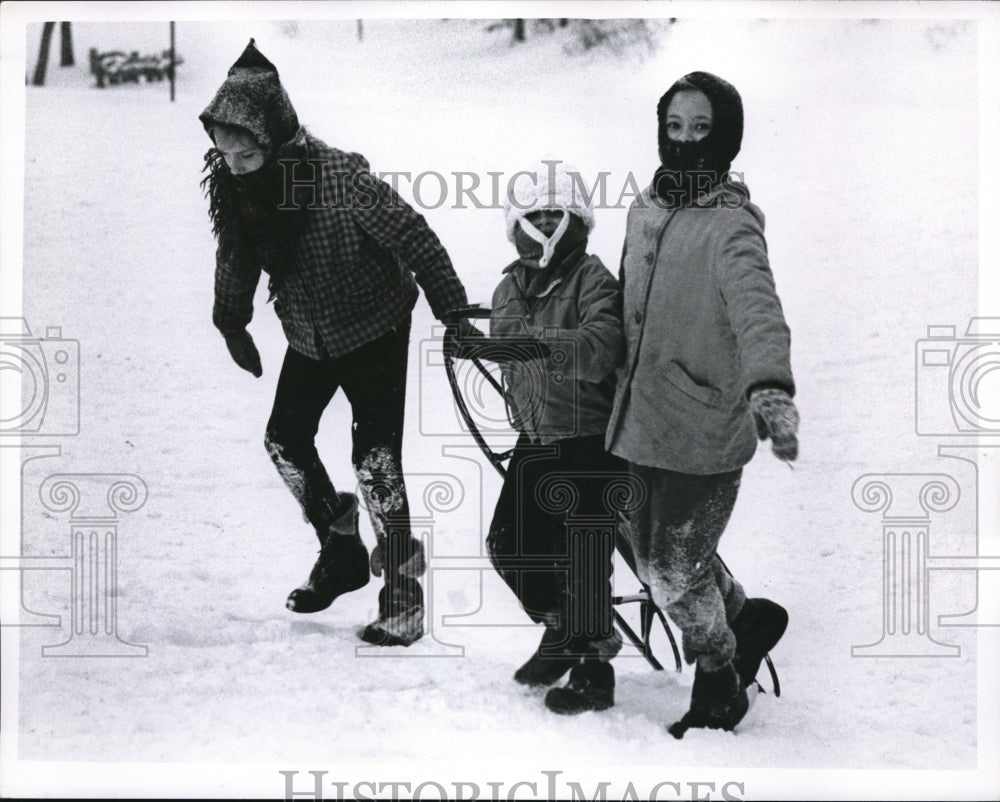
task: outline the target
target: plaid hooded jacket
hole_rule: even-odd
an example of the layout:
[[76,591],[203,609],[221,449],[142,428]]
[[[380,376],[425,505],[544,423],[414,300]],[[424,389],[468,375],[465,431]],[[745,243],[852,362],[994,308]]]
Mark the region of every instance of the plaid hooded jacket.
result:
[[213,322],[224,334],[245,328],[252,318],[254,296],[262,270],[269,273],[272,299],[291,348],[314,359],[343,355],[389,331],[409,315],[422,286],[436,318],[443,319],[449,311],[467,305],[467,296],[444,248],[423,217],[401,199],[388,184],[374,177],[363,156],[334,149],[302,129],[273,65],[257,51],[252,40],[201,117],[208,133],[217,122],[244,127],[272,156],[265,167],[247,177],[233,176],[214,147],[205,157],[209,174],[205,180],[217,242]]

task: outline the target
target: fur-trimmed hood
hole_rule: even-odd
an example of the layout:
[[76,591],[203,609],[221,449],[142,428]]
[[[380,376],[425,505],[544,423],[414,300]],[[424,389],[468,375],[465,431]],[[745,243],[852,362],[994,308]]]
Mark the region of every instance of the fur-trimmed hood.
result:
[[516,174],[510,185],[505,203],[505,212],[507,239],[515,245],[515,228],[517,223],[532,212],[542,210],[562,210],[572,213],[581,219],[588,233],[593,230],[595,223],[591,197],[586,194],[584,182],[579,177],[579,172],[574,166],[554,157],[550,156]]

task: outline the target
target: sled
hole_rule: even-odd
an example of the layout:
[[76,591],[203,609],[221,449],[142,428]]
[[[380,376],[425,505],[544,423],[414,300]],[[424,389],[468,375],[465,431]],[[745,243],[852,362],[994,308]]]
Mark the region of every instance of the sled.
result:
[[[615,623],[627,639],[642,655],[654,671],[661,671],[665,668],[653,652],[651,640],[655,622],[659,622],[666,635],[672,650],[676,672],[680,673],[683,665],[676,638],[662,610],[653,602],[648,586],[640,582],[640,589],[630,595],[612,595],[613,617]],[[502,477],[506,477],[508,461],[514,449],[495,451],[483,435],[472,414],[460,388],[455,366],[455,357],[451,347],[444,347],[443,359],[445,370],[457,410],[473,440],[493,467]],[[636,562],[628,539],[623,535],[621,526],[615,526],[615,547],[637,581]],[[492,389],[502,398],[506,397],[501,383],[480,358],[473,357],[468,360]],[[475,305],[455,311],[456,316],[472,319],[489,319],[491,309]],[[630,604],[637,604],[639,613],[639,633],[630,625],[618,608]],[[774,696],[780,696],[780,683],[769,654],[764,657],[771,677]],[[727,573],[729,568],[722,562]]]

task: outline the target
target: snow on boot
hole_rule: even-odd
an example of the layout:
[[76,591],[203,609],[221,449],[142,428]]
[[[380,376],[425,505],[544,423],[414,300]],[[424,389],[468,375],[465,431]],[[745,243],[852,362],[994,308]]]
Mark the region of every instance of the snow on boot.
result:
[[531,687],[545,687],[557,682],[564,674],[580,662],[582,652],[570,641],[565,628],[561,623],[564,616],[558,613],[551,613],[546,618],[547,622],[538,647],[528,660],[515,671],[514,678],[516,682]]
[[416,580],[399,578],[393,581],[379,591],[379,615],[377,620],[364,627],[358,634],[360,639],[370,644],[382,646],[408,646],[422,637],[424,612],[422,589]]
[[346,505],[346,510],[333,521],[328,532],[322,536],[320,553],[307,581],[303,586],[292,591],[286,602],[287,609],[297,613],[313,613],[327,609],[338,596],[365,586],[369,580],[368,552],[358,533],[358,505],[355,495],[348,493],[338,493],[339,505]]
[[615,676],[611,664],[598,659],[588,658],[571,669],[569,680],[565,687],[553,688],[548,691],[545,697],[545,706],[553,712],[566,715],[574,715],[589,711],[600,711],[610,708],[614,703]]
[[680,720],[668,728],[670,734],[679,740],[689,728],[705,728],[732,731],[747,713],[749,706],[747,693],[733,664],[730,662],[717,671],[709,672],[697,666],[691,698],[690,708]]
[[750,687],[754,682],[761,663],[767,653],[771,651],[784,634],[788,623],[788,613],[783,607],[766,598],[748,598],[730,626],[736,638],[736,651],[733,662],[744,687]]

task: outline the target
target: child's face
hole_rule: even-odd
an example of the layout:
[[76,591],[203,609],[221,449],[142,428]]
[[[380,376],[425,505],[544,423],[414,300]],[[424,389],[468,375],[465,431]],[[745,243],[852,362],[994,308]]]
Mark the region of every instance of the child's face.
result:
[[545,236],[549,237],[553,234],[560,223],[565,212],[561,210],[540,210],[529,213],[524,217]]
[[677,141],[700,141],[711,132],[713,117],[711,103],[705,94],[696,90],[681,90],[672,97],[667,109],[665,122],[668,138]]
[[236,175],[240,175],[252,172],[263,166],[267,155],[252,138],[239,133],[225,130],[217,127],[213,130],[216,147],[222,155],[231,172]]

